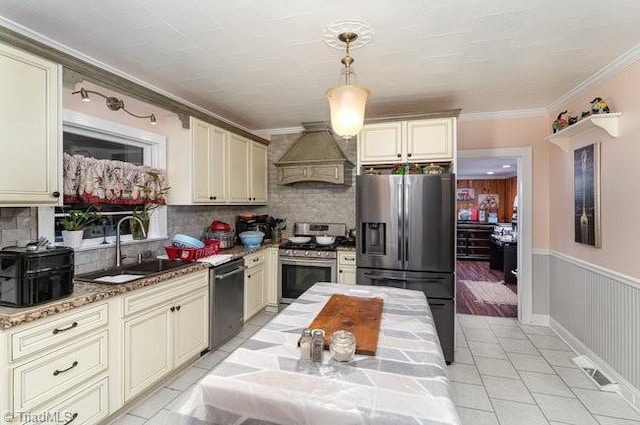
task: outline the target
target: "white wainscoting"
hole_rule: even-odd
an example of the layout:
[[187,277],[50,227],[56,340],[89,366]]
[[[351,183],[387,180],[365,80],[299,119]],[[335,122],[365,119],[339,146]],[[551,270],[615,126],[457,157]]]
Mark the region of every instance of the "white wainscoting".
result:
[[577,352],[586,355],[612,378],[618,381],[622,396],[640,409],[640,338],[640,281],[632,278],[556,252],[551,251],[549,257],[549,302],[550,326]]

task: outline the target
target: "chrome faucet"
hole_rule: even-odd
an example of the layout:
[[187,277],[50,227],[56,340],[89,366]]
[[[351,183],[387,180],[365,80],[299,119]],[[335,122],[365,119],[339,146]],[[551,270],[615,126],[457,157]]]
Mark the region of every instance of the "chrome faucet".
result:
[[116,267],[120,267],[122,262],[121,245],[121,233],[120,228],[122,222],[128,219],[132,219],[136,220],[140,224],[143,235],[146,238],[147,235],[142,222],[139,218],[132,216],[126,216],[119,220],[116,226]]

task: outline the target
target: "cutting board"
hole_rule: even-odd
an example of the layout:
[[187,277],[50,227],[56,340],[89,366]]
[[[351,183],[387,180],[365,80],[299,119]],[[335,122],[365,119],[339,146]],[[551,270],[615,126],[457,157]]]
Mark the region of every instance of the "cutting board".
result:
[[332,334],[338,330],[346,330],[352,332],[356,339],[356,353],[374,356],[376,352],[383,306],[383,298],[358,297],[339,294],[333,294],[323,308],[309,326],[310,329],[321,329],[325,331],[325,337],[324,341],[325,349],[329,349],[329,341]]

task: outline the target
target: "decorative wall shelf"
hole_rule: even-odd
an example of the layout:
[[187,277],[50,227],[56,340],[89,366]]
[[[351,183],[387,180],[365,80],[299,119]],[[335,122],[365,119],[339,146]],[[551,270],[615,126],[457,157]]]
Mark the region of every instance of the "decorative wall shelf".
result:
[[588,130],[594,126],[600,128],[612,137],[618,137],[618,119],[622,114],[620,111],[615,113],[601,114],[594,114],[589,116],[566,128],[546,137],[545,140],[548,140],[560,147],[565,152],[569,152],[571,138],[578,134]]

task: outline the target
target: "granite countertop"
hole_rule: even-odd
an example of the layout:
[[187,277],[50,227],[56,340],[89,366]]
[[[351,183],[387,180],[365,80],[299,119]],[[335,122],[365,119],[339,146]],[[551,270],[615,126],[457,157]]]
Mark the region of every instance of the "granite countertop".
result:
[[[162,282],[172,278],[209,268],[209,264],[195,262],[188,267],[171,270],[161,274],[140,279],[127,283],[111,285],[89,283],[74,281],[74,292],[67,297],[47,303],[31,307],[19,308],[0,306],[0,330],[8,329],[21,324],[30,322],[58,314],[102,300]],[[277,243],[263,245],[256,249],[248,250],[241,245],[237,245],[232,248],[222,251],[218,254],[232,254],[231,260],[242,258],[249,254],[272,247],[279,247]]]
[[338,252],[356,252],[356,250],[355,246],[338,246],[337,249]]

